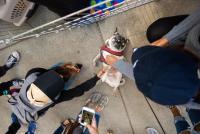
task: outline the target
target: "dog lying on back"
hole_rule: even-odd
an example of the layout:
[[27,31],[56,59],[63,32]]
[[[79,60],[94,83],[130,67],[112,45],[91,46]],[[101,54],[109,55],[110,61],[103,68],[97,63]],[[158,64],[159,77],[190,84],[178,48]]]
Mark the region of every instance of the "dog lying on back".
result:
[[101,46],[101,47],[98,54],[93,60],[93,65],[96,66],[97,66],[98,61],[102,62],[103,66],[103,70],[105,70],[105,72],[101,77],[101,81],[106,83],[110,86],[114,88],[114,93],[118,88],[119,86],[125,84],[125,79],[123,79],[122,74],[117,70],[106,63],[105,59],[107,55],[111,55],[114,56],[119,59],[124,59],[124,55],[123,53],[126,47],[129,42],[129,40],[124,37],[117,32],[117,28],[113,35],[108,39],[105,41],[105,45]]

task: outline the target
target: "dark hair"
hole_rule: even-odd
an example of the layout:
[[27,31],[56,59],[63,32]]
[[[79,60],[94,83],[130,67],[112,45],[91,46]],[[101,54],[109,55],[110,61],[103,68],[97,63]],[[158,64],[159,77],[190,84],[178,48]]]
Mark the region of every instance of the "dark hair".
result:
[[65,68],[64,69],[61,65],[61,67],[58,67],[54,68],[54,71],[61,75],[62,75],[62,76],[64,80],[64,81],[68,81],[71,76],[71,74],[69,70]]
[[[82,68],[82,64],[78,64],[74,65],[71,63],[65,63],[64,65],[57,67],[53,68],[54,72],[55,71],[63,77],[64,81],[68,81],[72,75],[73,76],[76,75],[78,73],[76,69],[74,69],[74,68],[81,69]],[[71,66],[73,66],[73,68],[70,67]]]

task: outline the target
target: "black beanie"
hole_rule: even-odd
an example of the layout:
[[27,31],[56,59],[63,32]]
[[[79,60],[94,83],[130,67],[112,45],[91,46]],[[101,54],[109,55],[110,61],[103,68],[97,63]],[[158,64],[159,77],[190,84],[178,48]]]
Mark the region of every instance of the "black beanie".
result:
[[64,81],[60,76],[59,74],[52,70],[51,70],[47,72],[46,72],[38,77],[33,83],[34,84],[45,94],[53,101],[55,101],[55,99],[60,92],[64,89]]

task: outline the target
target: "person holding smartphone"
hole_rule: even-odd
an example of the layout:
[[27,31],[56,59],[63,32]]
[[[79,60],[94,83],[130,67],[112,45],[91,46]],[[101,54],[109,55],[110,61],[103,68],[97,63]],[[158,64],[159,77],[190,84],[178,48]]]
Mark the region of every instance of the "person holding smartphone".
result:
[[107,96],[97,92],[95,93],[94,93],[87,99],[86,103],[79,114],[76,118],[76,120],[71,119],[67,119],[61,123],[61,125],[55,130],[54,134],[63,134],[61,133],[70,134],[98,134],[98,126],[100,118],[100,114],[108,103],[108,98]]

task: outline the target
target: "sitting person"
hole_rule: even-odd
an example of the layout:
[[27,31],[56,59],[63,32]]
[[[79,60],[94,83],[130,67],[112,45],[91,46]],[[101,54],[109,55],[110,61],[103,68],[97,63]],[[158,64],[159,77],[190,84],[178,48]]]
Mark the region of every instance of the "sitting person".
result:
[[36,122],[38,118],[45,114],[45,113],[49,108],[54,106],[59,103],[73,99],[74,97],[78,97],[82,95],[87,91],[88,91],[95,86],[102,72],[101,70],[98,75],[95,76],[76,87],[68,90],[64,90],[66,82],[74,75],[80,72],[82,65],[78,64],[75,65],[71,64],[65,64],[60,67],[55,67],[48,70],[43,68],[35,68],[29,71],[26,76],[23,84],[19,92],[14,92],[8,102],[10,104],[12,112],[11,119],[12,117],[12,123],[8,129],[7,134],[13,133],[17,133],[17,132],[22,124],[29,124],[28,133],[34,133],[36,126]]
[[[186,40],[188,33],[194,29],[198,29],[200,34],[199,24],[200,22],[199,13],[200,15],[200,8],[198,10],[186,18],[165,35],[160,36],[161,39],[155,41],[159,37],[148,37],[152,43],[148,46],[137,48],[133,50],[132,59],[132,64],[116,58],[112,56],[106,56],[106,62],[127,76],[135,81],[138,88],[145,96],[158,103],[164,105],[185,105],[191,108],[200,109],[200,104],[196,103],[194,105],[193,99],[197,97],[199,91],[200,85],[200,81],[198,77],[197,71],[199,66],[199,60],[198,55],[200,54],[195,53],[199,45],[197,47],[194,51],[188,51],[188,49],[175,47],[184,39]],[[198,45],[200,35],[198,34],[196,35],[193,33],[195,41]],[[193,46],[192,42],[189,46]],[[192,39],[190,36],[188,40]],[[182,18],[187,17],[183,16]],[[165,47],[169,45],[169,47]]]
[[108,101],[108,97],[99,93],[93,93],[90,97],[86,102],[85,107],[88,107],[95,110],[95,118],[93,120],[91,125],[87,125],[86,128],[88,129],[85,129],[85,127],[79,123],[82,117],[82,116],[80,113],[79,115],[75,121],[70,119],[68,119],[62,122],[60,126],[56,130],[54,133],[55,134],[62,134],[64,132],[66,134],[100,134],[98,133],[98,129],[97,127],[99,123],[100,117],[100,111],[101,113],[106,105],[107,105]]

